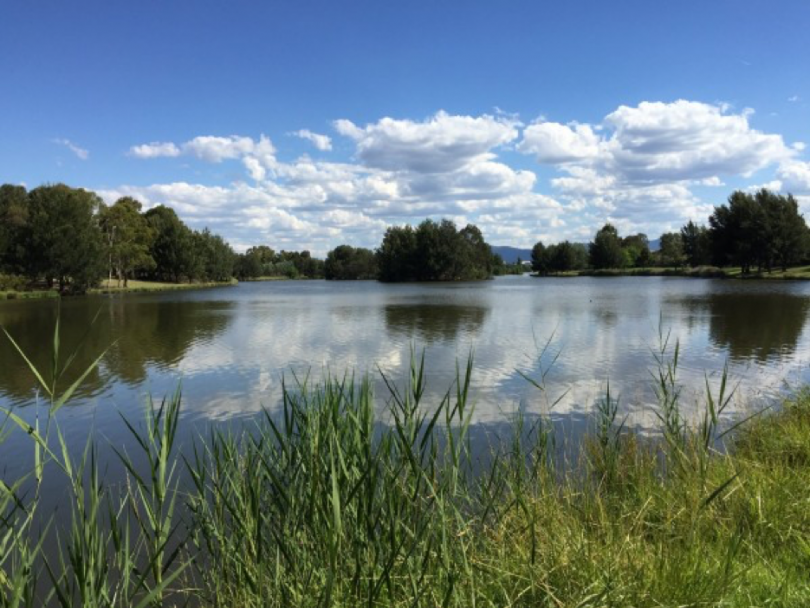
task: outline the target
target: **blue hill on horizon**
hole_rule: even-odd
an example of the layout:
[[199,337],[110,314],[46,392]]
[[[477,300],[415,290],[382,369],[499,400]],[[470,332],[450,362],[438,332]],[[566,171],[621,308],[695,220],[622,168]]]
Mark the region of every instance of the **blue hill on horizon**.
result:
[[507,246],[491,246],[492,252],[501,256],[505,263],[510,264],[516,263],[519,257],[523,262],[531,259],[531,249],[526,249]]

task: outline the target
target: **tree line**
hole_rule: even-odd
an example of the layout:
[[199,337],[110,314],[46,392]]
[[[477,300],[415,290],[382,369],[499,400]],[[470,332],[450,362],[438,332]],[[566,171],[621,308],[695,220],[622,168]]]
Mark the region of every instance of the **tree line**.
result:
[[281,277],[293,279],[304,278],[324,278],[324,262],[311,256],[310,252],[305,250],[300,252],[282,250],[278,252],[268,246],[263,245],[250,248],[243,254],[238,255],[235,265],[235,276],[240,280],[248,280],[263,277]]
[[489,278],[503,263],[499,256],[495,256],[478,228],[470,224],[459,230],[453,221],[445,219],[438,222],[427,218],[415,228],[409,225],[388,227],[377,251],[343,245],[335,248],[328,253],[325,263],[325,278],[338,280],[357,279],[377,279],[383,282],[478,280]]
[[58,287],[61,292],[82,293],[105,278],[115,279],[126,288],[131,278],[167,282],[222,282],[237,276],[248,276],[255,266],[257,249],[260,254],[261,272],[283,276],[322,276],[322,262],[311,258],[308,252],[282,252],[276,255],[268,248],[255,248],[244,254],[236,254],[224,239],[207,229],[194,230],[187,226],[170,207],[161,205],[143,212],[141,202],[125,196],[109,206],[94,192],[59,184],[42,186],[29,191],[23,186],[5,184],[0,187],[0,274],[25,277],[28,283],[49,288]]
[[[480,230],[472,223],[460,229],[450,220],[425,220],[415,227],[409,225],[388,227],[377,250],[341,245],[329,251],[325,261],[312,257],[309,251],[279,251],[261,244],[238,255],[222,237],[204,229],[200,231],[189,228],[170,207],[161,205],[143,212],[141,202],[126,196],[108,206],[96,193],[59,184],[42,186],[29,191],[24,186],[0,185],[0,274],[25,277],[30,283],[80,294],[106,277],[127,285],[130,278],[170,282],[225,281],[235,277],[241,280],[265,277],[348,279],[377,279],[384,282],[479,280],[498,274],[521,273],[521,265],[506,265],[485,241]],[[807,261],[810,251],[810,233],[793,195],[780,195],[764,189],[754,193],[732,192],[726,204],[715,207],[705,226],[690,221],[678,231],[661,235],[659,250],[651,251],[648,238],[643,233],[621,237],[615,227],[606,223],[588,245],[566,241],[547,246],[538,241],[532,249],[532,269],[540,274],[596,269],[614,269],[657,266],[739,266],[743,273],[769,271]]]
[[659,250],[651,252],[647,235],[639,234],[622,237],[614,226],[607,224],[600,229],[589,244],[564,242],[547,246],[539,241],[532,249],[532,269],[540,275],[590,269],[611,269],[657,267],[739,266],[743,274],[749,274],[755,266],[758,272],[771,272],[776,266],[786,271],[789,266],[808,261],[810,254],[810,231],[793,196],[778,194],[765,189],[752,193],[736,191],[730,195],[726,204],[716,206],[708,219],[708,226],[690,221],[678,231],[661,234]]

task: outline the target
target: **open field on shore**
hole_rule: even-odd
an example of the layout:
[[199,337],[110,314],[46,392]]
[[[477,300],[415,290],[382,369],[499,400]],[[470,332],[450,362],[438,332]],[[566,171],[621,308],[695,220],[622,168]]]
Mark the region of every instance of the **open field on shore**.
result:
[[133,293],[196,289],[227,286],[237,284],[236,280],[225,282],[178,283],[169,283],[134,280],[128,281],[128,287],[124,288],[122,281],[119,288],[117,280],[108,281],[106,279],[101,282],[99,286],[88,291],[88,293],[100,293],[104,294],[123,293]]

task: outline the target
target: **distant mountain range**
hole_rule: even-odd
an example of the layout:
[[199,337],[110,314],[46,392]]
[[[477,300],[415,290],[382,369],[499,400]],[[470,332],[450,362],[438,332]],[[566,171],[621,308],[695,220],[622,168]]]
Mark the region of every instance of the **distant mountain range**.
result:
[[[526,249],[507,246],[493,246],[491,248],[494,254],[499,254],[506,264],[515,264],[519,258],[523,261],[531,261],[531,249]],[[649,241],[649,247],[651,251],[658,251],[660,248],[660,239],[654,239]]]
[[493,253],[500,255],[506,264],[512,264],[516,263],[519,257],[523,261],[531,260],[531,249],[524,249],[508,246],[492,246],[491,248]]

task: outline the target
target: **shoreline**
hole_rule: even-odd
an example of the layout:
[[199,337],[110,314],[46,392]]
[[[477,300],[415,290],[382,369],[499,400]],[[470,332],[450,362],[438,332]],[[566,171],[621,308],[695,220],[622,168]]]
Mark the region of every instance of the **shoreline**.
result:
[[744,280],[765,280],[770,281],[801,280],[810,280],[810,266],[805,266],[789,268],[787,271],[777,270],[770,272],[754,272],[744,275],[738,267],[730,268],[722,268],[710,266],[704,266],[693,268],[661,268],[651,267],[647,268],[583,270],[544,274],[530,273],[533,278],[540,278],[611,277],[674,277],[697,278],[710,278]]
[[115,286],[116,280],[109,286],[107,280],[102,281],[101,286],[89,289],[86,295],[113,295],[137,293],[151,293],[165,291],[192,290],[197,289],[207,289],[219,287],[226,287],[238,285],[238,281],[235,279],[225,282],[179,283],[168,283],[145,281],[130,280],[127,288]]
[[[147,293],[154,293],[166,291],[176,291],[200,289],[209,289],[219,287],[228,287],[238,285],[238,281],[234,279],[227,282],[181,283],[167,283],[131,280],[127,288],[104,285],[108,282],[103,280],[101,286],[88,289],[86,293],[76,295],[121,295]],[[28,291],[18,291],[14,290],[0,291],[0,301],[11,300],[50,299],[61,297],[60,293],[53,289],[37,289]]]

